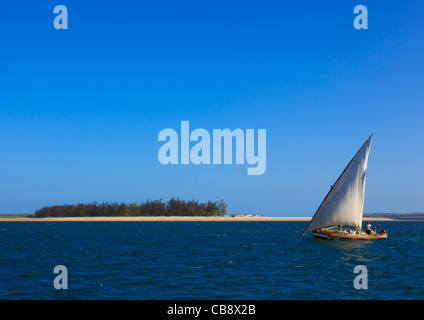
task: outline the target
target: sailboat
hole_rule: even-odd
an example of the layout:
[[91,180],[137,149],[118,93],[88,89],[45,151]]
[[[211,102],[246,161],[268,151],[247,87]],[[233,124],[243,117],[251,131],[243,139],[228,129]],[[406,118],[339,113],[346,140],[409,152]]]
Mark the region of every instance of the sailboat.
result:
[[327,239],[364,239],[368,240],[386,238],[388,237],[388,230],[383,228],[378,234],[376,228],[373,230],[362,230],[363,209],[364,205],[365,187],[367,164],[373,133],[355,155],[331,188],[324,199],[308,225],[301,235],[312,233],[314,238]]

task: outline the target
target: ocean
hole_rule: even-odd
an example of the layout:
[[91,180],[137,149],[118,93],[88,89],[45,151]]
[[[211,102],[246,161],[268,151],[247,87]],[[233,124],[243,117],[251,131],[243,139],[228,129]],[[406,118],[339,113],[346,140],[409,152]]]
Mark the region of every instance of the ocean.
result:
[[[336,299],[349,300],[424,299],[424,221],[385,221],[377,223],[389,228],[389,239],[371,241],[349,240],[328,241],[300,235],[308,222],[253,221],[211,222],[0,222],[0,300],[102,300],[106,299],[127,300],[214,300],[329,300]],[[55,266],[65,266],[67,273],[67,289],[55,289],[55,278],[66,274],[54,272]],[[360,275],[364,286],[358,289],[354,285]],[[358,265],[366,272],[353,272]]]

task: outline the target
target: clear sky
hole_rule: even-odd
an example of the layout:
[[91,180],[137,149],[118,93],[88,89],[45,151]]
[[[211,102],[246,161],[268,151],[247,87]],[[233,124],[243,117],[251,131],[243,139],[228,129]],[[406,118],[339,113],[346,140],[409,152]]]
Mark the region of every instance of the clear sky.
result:
[[[254,213],[272,216],[312,216],[330,187],[365,140],[374,133],[368,165],[365,212],[424,212],[424,18],[424,3],[420,1],[91,1],[3,1],[0,15],[0,213],[32,213],[43,206],[98,201],[139,202],[149,199],[226,200],[229,213]],[[219,129],[267,129],[267,168],[263,176],[246,175],[247,165],[161,165],[158,160],[158,133],[165,128],[179,129],[183,120],[190,121],[190,128]],[[360,3],[368,8],[368,30],[355,30],[353,8]],[[53,7],[64,4],[68,9],[68,30],[55,30]]]

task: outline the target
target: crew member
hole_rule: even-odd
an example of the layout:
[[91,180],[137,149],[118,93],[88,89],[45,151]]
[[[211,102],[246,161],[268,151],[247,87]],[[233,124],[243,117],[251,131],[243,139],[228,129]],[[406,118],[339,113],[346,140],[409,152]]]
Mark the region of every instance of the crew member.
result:
[[365,231],[369,236],[371,234],[372,230],[372,226],[368,220]]

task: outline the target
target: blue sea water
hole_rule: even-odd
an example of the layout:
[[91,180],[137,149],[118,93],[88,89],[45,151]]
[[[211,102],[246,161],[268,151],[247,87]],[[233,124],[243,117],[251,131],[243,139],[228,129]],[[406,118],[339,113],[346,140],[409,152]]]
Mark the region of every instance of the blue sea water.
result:
[[[310,236],[299,236],[306,226],[306,222],[235,222],[0,222],[0,299],[203,299],[257,299],[261,300],[320,299],[424,299],[424,221],[393,221],[381,223],[389,229],[389,238],[385,240],[364,241],[346,240],[330,241],[314,239]],[[53,285],[56,275],[53,271],[56,265],[65,265],[68,272],[68,289],[56,290]],[[361,264],[367,268],[367,289],[354,289],[355,276],[354,267]]]

